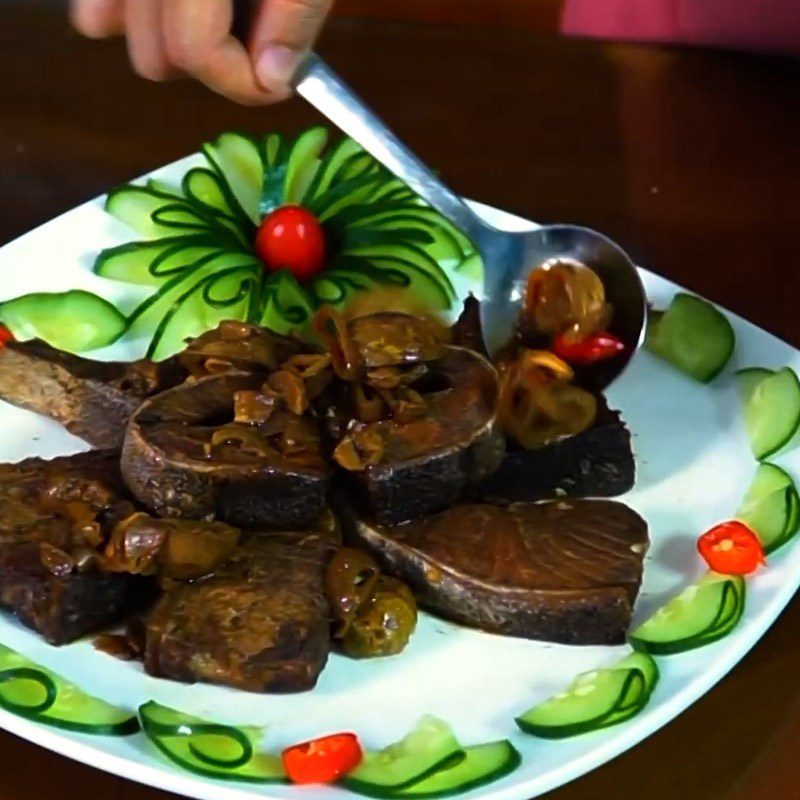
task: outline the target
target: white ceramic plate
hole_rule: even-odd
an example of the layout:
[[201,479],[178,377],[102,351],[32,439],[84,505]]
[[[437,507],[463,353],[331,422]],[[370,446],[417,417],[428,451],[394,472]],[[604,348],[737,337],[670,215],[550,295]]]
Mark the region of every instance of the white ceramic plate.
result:
[[[543,741],[518,732],[513,716],[568,684],[577,673],[617,660],[626,648],[571,647],[506,638],[460,628],[423,613],[417,633],[402,656],[382,660],[354,661],[333,655],[314,690],[300,695],[257,695],[204,685],[189,686],[145,676],[139,664],[125,663],[95,651],[89,641],[53,649],[6,614],[0,615],[0,641],[106,700],[133,709],[148,698],[221,723],[267,725],[265,747],[272,751],[297,741],[338,730],[355,730],[368,748],[378,748],[404,735],[424,712],[449,720],[464,744],[510,737],[523,756],[523,765],[509,777],[471,794],[490,800],[524,800],[566,783],[622,753],[674,718],[724,676],[759,639],[793,595],[800,580],[800,544],[794,542],[772,557],[769,568],[749,582],[747,607],[741,625],[724,640],[691,653],[660,659],[662,678],[647,708],[630,722],[608,730],[563,741]],[[734,513],[756,468],[741,423],[738,398],[729,376],[737,366],[800,367],[800,353],[743,320],[732,318],[739,341],[732,366],[711,387],[695,384],[643,352],[610,394],[611,406],[621,408],[634,436],[638,467],[637,488],[624,499],[648,520],[653,539],[635,619],[639,621],[703,570],[694,548],[698,533]],[[0,250],[1,299],[36,290],[56,291],[80,286],[119,301],[131,293],[125,286],[93,277],[89,268],[98,249],[132,238],[129,231],[104,213],[102,197],[57,218]],[[64,733],[0,711],[0,726],[49,749],[111,773],[177,793],[209,800],[242,800],[255,797],[321,800],[348,794],[340,789],[257,786],[209,781],[179,770],[157,754],[142,735],[116,739]],[[52,456],[86,449],[85,444],[48,421],[0,402],[0,460],[15,461],[31,455]],[[664,307],[678,287],[644,270],[643,276],[651,301]],[[525,229],[532,223],[480,205],[477,209],[499,227]],[[161,169],[155,176],[173,180],[185,171],[192,159]],[[800,455],[792,451],[773,460],[800,475]],[[127,344],[106,352],[121,359],[142,353]]]

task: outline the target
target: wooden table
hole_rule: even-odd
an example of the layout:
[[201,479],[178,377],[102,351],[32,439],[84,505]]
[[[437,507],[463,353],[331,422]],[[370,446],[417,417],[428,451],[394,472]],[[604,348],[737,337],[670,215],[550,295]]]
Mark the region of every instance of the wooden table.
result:
[[[538,220],[579,222],[609,233],[643,263],[720,303],[800,346],[800,268],[795,247],[800,231],[800,92],[800,63],[743,56],[578,42],[484,28],[455,29],[336,20],[330,27],[320,49],[413,147],[463,193]],[[266,111],[238,108],[189,83],[155,86],[134,78],[127,69],[121,44],[89,44],[71,33],[56,10],[23,11],[3,4],[0,21],[0,244],[114,185],[195,149],[200,142],[228,128],[292,130],[315,121],[314,113],[296,100]],[[800,764],[795,753],[800,732],[800,603],[795,602],[758,646],[722,683],[673,723],[618,760],[549,795],[549,800],[613,797],[617,800],[748,800],[800,798]],[[162,794],[77,764],[0,733],[0,800],[20,800],[57,793],[64,798],[109,797],[152,800]]]

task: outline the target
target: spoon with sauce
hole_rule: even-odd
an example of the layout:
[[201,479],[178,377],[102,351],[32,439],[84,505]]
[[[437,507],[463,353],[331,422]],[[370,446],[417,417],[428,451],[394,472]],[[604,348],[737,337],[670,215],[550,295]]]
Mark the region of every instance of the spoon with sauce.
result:
[[620,375],[643,341],[646,315],[646,295],[636,267],[620,247],[603,235],[584,227],[569,225],[550,225],[523,232],[503,231],[485,222],[457,195],[443,183],[396,137],[319,56],[310,52],[301,64],[293,81],[295,91],[335,124],[472,240],[484,261],[484,281],[480,298],[480,312],[484,340],[490,356],[495,358],[517,333],[517,323],[525,314],[528,279],[533,270],[547,270],[562,264],[583,265],[593,271],[603,284],[607,302],[613,310],[611,332],[622,341],[624,348],[620,353],[593,366],[588,381],[596,390],[603,389]]

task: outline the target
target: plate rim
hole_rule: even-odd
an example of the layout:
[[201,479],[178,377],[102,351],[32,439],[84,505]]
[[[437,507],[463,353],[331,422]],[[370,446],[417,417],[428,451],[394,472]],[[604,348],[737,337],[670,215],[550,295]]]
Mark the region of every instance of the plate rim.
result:
[[[741,661],[765,634],[788,604],[800,586],[800,558],[795,558],[788,575],[774,591],[760,613],[737,631],[735,640],[713,654],[700,677],[689,682],[671,697],[662,701],[638,719],[615,729],[615,734],[600,741],[593,749],[564,762],[542,774],[523,779],[509,775],[495,787],[491,785],[458,796],[484,798],[488,800],[518,800],[537,796],[571,782],[624,753],[655,733],[700,699]],[[16,736],[85,765],[131,781],[200,800],[249,800],[255,797],[270,799],[270,785],[239,784],[202,777],[179,771],[158,756],[138,758],[116,754],[102,748],[103,737],[90,737],[64,733],[54,728],[20,717],[0,708],[0,727]],[[523,217],[474,200],[468,200],[469,205],[481,215],[498,225],[520,230],[536,228],[538,224]],[[86,207],[102,203],[107,194],[102,194],[63,212],[4,244],[0,250],[42,233],[48,226]],[[778,342],[798,356],[798,351],[788,343],[725,308],[727,317],[750,333]],[[132,182],[167,171],[177,171],[198,158],[196,153],[156,169]],[[682,287],[650,270],[638,267],[643,276],[666,282],[670,290],[683,291]],[[326,792],[334,791],[345,797],[357,796],[340,787],[325,787]],[[294,789],[299,799],[302,789]]]

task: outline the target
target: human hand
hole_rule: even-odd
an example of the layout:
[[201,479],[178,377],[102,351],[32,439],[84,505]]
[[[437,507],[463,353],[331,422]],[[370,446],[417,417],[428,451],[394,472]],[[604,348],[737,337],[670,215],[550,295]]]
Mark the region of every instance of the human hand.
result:
[[92,38],[105,38],[118,35],[126,35],[131,64],[138,75],[159,82],[182,74],[194,77],[215,91],[236,101],[248,105],[268,104],[286,98],[290,93],[290,81],[301,55],[311,49],[334,0],[259,0],[251,4],[254,8],[248,46],[243,45],[232,33],[235,0],[70,0],[70,16],[75,29]]

